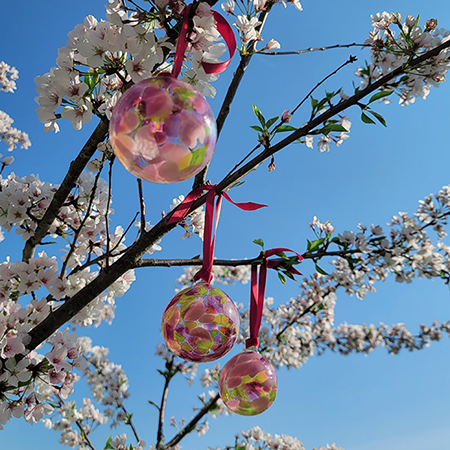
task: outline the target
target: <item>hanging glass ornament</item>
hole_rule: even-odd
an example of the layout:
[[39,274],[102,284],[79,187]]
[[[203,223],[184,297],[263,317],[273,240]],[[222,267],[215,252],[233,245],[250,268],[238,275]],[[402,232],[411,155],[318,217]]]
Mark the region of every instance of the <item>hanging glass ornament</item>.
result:
[[239,313],[233,301],[220,289],[208,283],[201,281],[192,286],[181,291],[173,298],[164,311],[162,319],[162,331],[164,339],[169,348],[179,357],[192,362],[205,362],[214,361],[226,354],[233,346],[239,331],[240,324]]
[[262,413],[270,407],[274,401],[277,393],[277,379],[275,370],[273,366],[269,361],[256,351],[250,350],[246,350],[230,359],[222,369],[219,380],[219,392],[222,399],[226,406],[232,411],[238,414],[248,416],[256,415]]
[[193,86],[168,74],[141,81],[126,91],[114,108],[110,123],[110,142],[118,159],[127,170],[138,177],[156,183],[174,183],[186,180],[200,172],[209,162],[213,156],[217,135],[216,124],[208,102]]

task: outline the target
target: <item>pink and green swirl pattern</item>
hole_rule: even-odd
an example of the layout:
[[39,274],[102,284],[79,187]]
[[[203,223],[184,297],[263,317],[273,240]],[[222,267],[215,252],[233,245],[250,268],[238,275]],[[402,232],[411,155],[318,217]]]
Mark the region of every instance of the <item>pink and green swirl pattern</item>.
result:
[[110,142],[118,159],[127,170],[139,178],[156,183],[173,183],[183,181],[199,173],[212,158],[217,138],[216,124],[209,105],[205,98],[192,86],[169,75],[161,75],[140,82],[128,89],[123,95],[113,110],[110,125]]
[[207,362],[216,360],[226,354],[233,346],[239,331],[240,323],[239,315],[235,304],[221,289],[204,282],[199,282],[193,286],[181,291],[173,298],[164,311],[162,319],[162,333],[167,346],[179,357],[192,362]]
[[238,414],[248,416],[257,415],[268,409],[274,401],[277,393],[277,379],[275,370],[271,363],[260,354],[258,352],[247,350],[233,357],[226,363],[221,372],[219,380],[219,392],[222,399],[226,406],[232,411]]

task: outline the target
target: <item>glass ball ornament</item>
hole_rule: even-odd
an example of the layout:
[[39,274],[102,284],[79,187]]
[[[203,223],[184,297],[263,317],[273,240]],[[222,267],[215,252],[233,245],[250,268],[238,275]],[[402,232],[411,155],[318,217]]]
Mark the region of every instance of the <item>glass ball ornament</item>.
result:
[[219,392],[222,399],[226,406],[232,411],[238,414],[246,416],[258,415],[268,409],[274,401],[277,393],[277,379],[275,370],[272,364],[257,351],[247,350],[236,355],[226,363],[221,372],[219,380]]
[[239,313],[233,301],[220,289],[206,282],[200,282],[179,292],[166,307],[162,319],[162,334],[167,345],[177,356],[192,362],[207,362],[216,360],[226,354],[233,346],[239,331],[240,325]]
[[156,183],[174,183],[186,180],[200,172],[209,162],[213,155],[217,137],[216,123],[208,103],[201,93],[192,86],[167,74],[154,77],[141,81],[127,90],[113,109],[109,127],[111,144],[118,159],[127,170],[139,178]]

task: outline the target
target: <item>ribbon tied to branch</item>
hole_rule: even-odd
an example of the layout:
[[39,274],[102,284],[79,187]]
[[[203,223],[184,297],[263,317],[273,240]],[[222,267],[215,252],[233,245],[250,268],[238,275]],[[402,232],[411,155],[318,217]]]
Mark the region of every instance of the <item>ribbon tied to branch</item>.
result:
[[[239,208],[246,211],[252,211],[268,206],[251,202],[241,203],[236,203],[230,198],[228,194],[224,192],[216,194],[216,185],[206,185],[191,191],[177,208],[169,220],[168,224],[179,222],[187,215],[196,199],[206,190],[208,191],[206,195],[205,221],[203,243],[203,262],[202,267],[194,277],[195,281],[202,279],[208,283],[212,281],[212,271],[214,256],[214,250],[216,233],[221,207],[222,197]],[[214,208],[214,200],[217,194],[217,200]]]

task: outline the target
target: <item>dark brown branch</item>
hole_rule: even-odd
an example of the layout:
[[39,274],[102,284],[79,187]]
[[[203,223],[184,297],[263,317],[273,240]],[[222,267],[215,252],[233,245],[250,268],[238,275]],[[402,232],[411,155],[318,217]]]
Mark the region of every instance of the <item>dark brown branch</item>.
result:
[[217,402],[220,398],[220,394],[216,394],[216,396],[207,403],[205,405],[191,421],[182,429],[179,432],[173,439],[162,447],[165,450],[178,444],[183,438],[185,436],[191,432],[195,429],[199,421],[215,406]]
[[361,44],[353,43],[351,44],[338,44],[330,46],[321,47],[315,48],[309,47],[311,48],[295,51],[261,51],[254,53],[260,55],[297,55],[312,52],[319,51],[323,51],[331,49],[341,48],[360,47],[371,47],[367,44]]
[[34,234],[27,240],[23,252],[23,261],[28,262],[33,255],[36,247],[46,235],[54,220],[58,214],[61,207],[76,184],[76,182],[89,161],[92,157],[97,149],[98,144],[104,141],[107,136],[109,123],[106,119],[102,119],[90,137],[77,157],[70,165],[70,167],[62,183],[55,194],[50,204],[43,217],[39,222]]
[[[136,266],[147,249],[173,229],[176,225],[167,223],[176,209],[168,214],[150,230],[141,234],[138,240],[127,249],[123,256],[108,268],[102,271],[99,276],[68,300],[58,309],[46,317],[43,321],[29,332],[31,339],[26,348],[31,351],[53,334],[57,329],[72,318],[128,270]],[[266,149],[238,170],[227,176],[217,185],[216,190],[218,194],[225,191],[252,171],[260,164],[270,157],[298,139],[305,136],[325,121],[356,104],[362,99],[409,69],[421,64],[427,60],[438,55],[441,50],[450,47],[450,40],[412,60],[408,65],[402,66],[394,70],[347,99],[332,107],[319,116],[278,143]],[[205,204],[205,195],[195,201],[190,212]]]
[[145,205],[143,193],[142,184],[142,180],[139,178],[137,179],[139,196],[140,208],[140,228],[141,232],[145,230],[146,221],[145,220]]
[[[204,263],[202,259],[140,259],[133,268],[148,267],[165,267],[196,266],[200,266]],[[313,260],[328,256],[341,256],[360,252],[360,250],[345,250],[340,251],[326,251],[311,253],[305,253],[301,255],[305,259],[313,259]],[[262,259],[260,256],[251,259],[229,260],[214,259],[213,265],[218,266],[223,266],[234,267],[250,265]],[[281,263],[286,260],[280,258],[275,258],[271,260]]]

